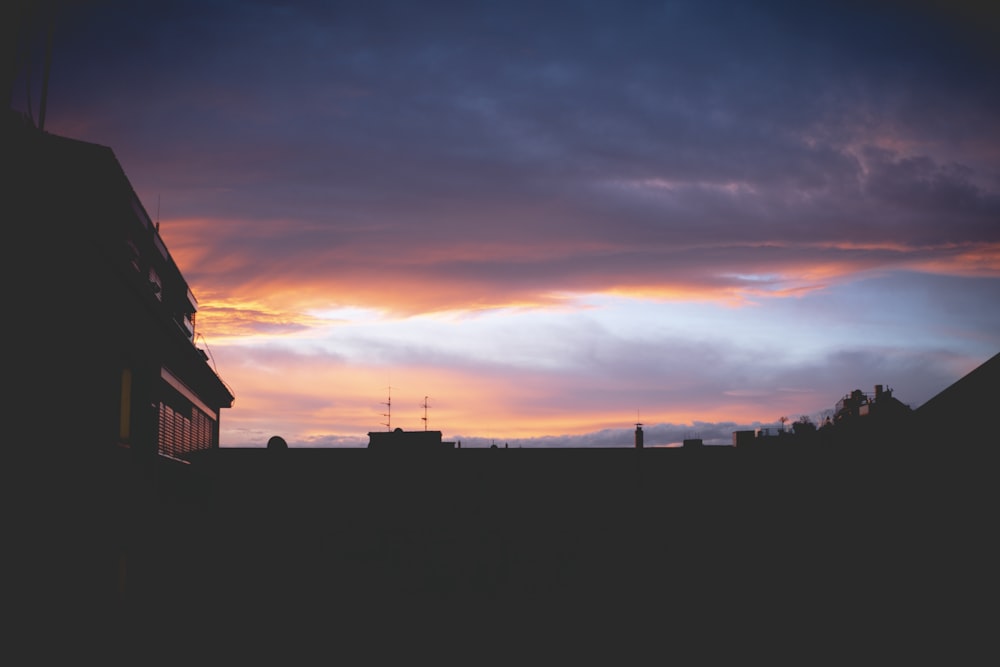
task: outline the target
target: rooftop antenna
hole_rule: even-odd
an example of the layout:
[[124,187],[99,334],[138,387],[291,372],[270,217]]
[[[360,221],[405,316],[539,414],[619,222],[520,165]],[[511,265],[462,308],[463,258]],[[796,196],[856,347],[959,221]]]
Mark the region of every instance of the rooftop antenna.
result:
[[428,417],[427,419],[428,399],[429,397],[425,395],[423,404],[422,404],[424,411],[424,415],[421,420],[424,422],[424,430],[427,431],[427,423]]
[[386,426],[388,431],[391,431],[391,385],[388,388],[388,394],[387,401],[384,403],[387,407],[387,412],[382,414],[388,419],[384,424]]
[[44,127],[46,116],[49,81],[51,68],[55,25],[55,19],[50,10],[48,17],[48,22],[46,40],[46,45],[40,105],[38,127],[40,131],[44,131]]
[[[56,17],[56,8],[51,6],[56,3],[24,3],[18,3],[12,14],[15,26],[9,29],[5,35],[5,49],[8,45],[6,40],[10,38],[10,52],[5,54],[13,59],[6,64],[10,67],[4,73],[5,92],[8,96],[9,105],[13,108],[18,75],[24,73],[24,92],[27,109],[26,116],[39,131],[44,131],[47,107],[48,85],[51,70]],[[39,115],[37,122],[34,116],[32,87],[34,51],[39,23],[44,23],[44,54]]]

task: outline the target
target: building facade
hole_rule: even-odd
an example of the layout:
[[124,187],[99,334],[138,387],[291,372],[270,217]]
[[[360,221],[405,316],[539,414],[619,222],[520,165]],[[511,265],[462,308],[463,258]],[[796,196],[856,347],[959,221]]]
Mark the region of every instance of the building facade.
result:
[[455,442],[443,441],[442,432],[437,430],[419,431],[405,431],[399,427],[391,431],[377,432],[369,432],[369,449],[401,451],[434,451],[444,449],[455,449]]
[[18,434],[48,451],[97,458],[113,451],[127,451],[147,460],[183,461],[187,453],[219,447],[220,410],[233,405],[234,394],[213,368],[207,352],[196,345],[196,316],[199,304],[159,234],[159,224],[150,219],[111,148],[42,132],[23,116],[11,110],[5,119],[5,180],[4,215],[8,234],[4,267],[11,294],[11,320],[27,332],[13,354],[14,373],[9,378],[19,418]]

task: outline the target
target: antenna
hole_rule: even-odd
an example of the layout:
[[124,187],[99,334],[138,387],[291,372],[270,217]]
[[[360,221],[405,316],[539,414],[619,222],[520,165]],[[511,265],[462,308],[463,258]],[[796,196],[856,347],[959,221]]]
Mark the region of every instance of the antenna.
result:
[[427,420],[428,420],[427,416],[428,402],[427,402],[429,397],[425,395],[423,404],[421,405],[424,409],[424,416],[421,418],[424,423],[424,430],[427,431]]
[[388,419],[384,424],[387,428],[388,431],[391,431],[391,385],[388,388],[388,394],[387,401],[384,403],[387,407],[387,412],[382,415]]
[[38,127],[40,131],[44,131],[44,127],[46,115],[50,73],[52,62],[53,43],[55,28],[55,19],[54,15],[50,13],[47,34],[43,76],[40,104],[39,119]]

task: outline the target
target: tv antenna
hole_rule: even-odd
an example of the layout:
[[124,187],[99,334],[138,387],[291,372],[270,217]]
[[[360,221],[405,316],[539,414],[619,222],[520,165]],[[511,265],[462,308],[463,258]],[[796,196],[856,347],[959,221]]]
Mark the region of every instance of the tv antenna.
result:
[[383,413],[383,415],[387,420],[384,424],[387,428],[388,431],[391,431],[391,385],[388,388],[387,402],[382,403],[387,406],[387,412]]
[[424,430],[427,431],[428,419],[427,414],[428,406],[429,408],[428,401],[429,397],[425,395],[424,400],[422,406],[424,410],[424,414],[422,418],[421,418],[424,423]]
[[[19,76],[24,75],[24,99],[27,109],[27,117],[39,131],[44,131],[45,127],[49,81],[53,57],[54,41],[58,9],[52,6],[57,3],[18,3],[24,6],[13,11],[13,19],[16,25],[10,32],[13,48],[10,53],[13,57],[13,68],[9,70],[10,79],[5,81],[11,86],[3,92],[9,96],[9,102],[13,108],[16,84]],[[33,78],[35,41],[40,30],[44,30],[44,55],[38,117],[37,124],[34,117],[32,83]],[[44,5],[36,9],[27,5]]]

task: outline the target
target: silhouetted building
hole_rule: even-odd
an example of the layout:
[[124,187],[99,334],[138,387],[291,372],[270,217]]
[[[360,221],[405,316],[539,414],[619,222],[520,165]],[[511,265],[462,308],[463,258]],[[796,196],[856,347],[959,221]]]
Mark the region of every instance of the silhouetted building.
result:
[[13,388],[23,403],[20,417],[35,430],[32,440],[68,454],[90,457],[127,449],[147,460],[165,459],[182,461],[189,452],[219,447],[220,409],[232,406],[234,395],[210,365],[207,353],[196,346],[195,321],[199,305],[159,233],[159,225],[149,218],[111,148],[41,132],[25,117],[11,110],[4,120],[5,208],[7,267],[20,267],[11,284],[10,313],[24,330],[15,349]]
[[847,419],[854,418],[861,415],[861,407],[868,404],[869,397],[859,389],[856,389],[842,398],[836,403],[833,420],[837,423]]
[[874,393],[869,395],[857,388],[838,401],[836,405],[833,420],[835,424],[845,420],[877,414],[881,416],[901,415],[909,412],[910,408],[894,397],[891,389],[880,384],[874,386]]
[[369,441],[368,448],[372,449],[418,451],[425,451],[455,448],[455,443],[442,441],[442,431],[405,431],[399,427],[392,431],[374,432],[369,432]]
[[641,423],[637,423],[635,433],[635,448],[644,448],[644,434]]
[[1000,391],[1000,353],[998,353],[953,384],[937,394],[914,411],[914,440],[928,446],[947,446],[951,445],[972,446],[994,445],[1000,440],[995,412]]
[[912,410],[892,395],[892,390],[876,384],[873,394],[867,394],[858,389],[843,397],[836,405],[831,426],[818,429],[817,438],[819,442],[843,446],[868,447],[904,446],[912,443],[910,435],[912,417]]
[[682,446],[686,448],[695,448],[704,446],[703,439],[699,438],[688,438],[683,440]]
[[781,427],[772,426],[751,430],[741,430],[732,432],[732,447],[745,448],[771,446],[778,444],[788,444],[791,439],[791,434],[786,431]]

